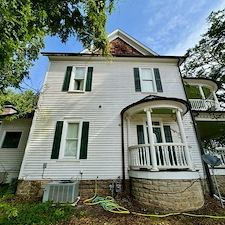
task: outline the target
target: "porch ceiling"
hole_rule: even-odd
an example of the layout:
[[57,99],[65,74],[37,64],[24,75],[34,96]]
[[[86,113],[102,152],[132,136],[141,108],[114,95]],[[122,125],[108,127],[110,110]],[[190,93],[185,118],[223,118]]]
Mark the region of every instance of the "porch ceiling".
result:
[[197,121],[197,124],[200,135],[202,140],[208,140],[210,139],[219,137],[225,134],[225,121]]

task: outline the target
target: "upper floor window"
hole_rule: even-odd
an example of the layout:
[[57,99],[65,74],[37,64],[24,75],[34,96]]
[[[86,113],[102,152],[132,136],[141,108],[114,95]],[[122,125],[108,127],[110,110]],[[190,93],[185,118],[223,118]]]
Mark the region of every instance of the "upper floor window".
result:
[[8,132],[9,131],[5,132],[5,134],[2,144],[2,148],[18,148],[20,140],[22,133],[23,132],[10,132],[12,131]]
[[162,92],[163,90],[160,76],[159,69],[157,68],[134,68],[134,73],[135,87],[135,91],[140,92]]
[[80,92],[91,91],[92,83],[92,79],[93,67],[74,66],[68,66],[66,72],[62,89],[62,91],[67,91]]

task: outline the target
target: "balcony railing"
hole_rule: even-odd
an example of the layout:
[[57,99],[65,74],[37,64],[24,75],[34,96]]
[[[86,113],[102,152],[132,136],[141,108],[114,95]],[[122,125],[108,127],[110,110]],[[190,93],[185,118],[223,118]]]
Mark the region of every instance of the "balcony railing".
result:
[[192,109],[195,110],[213,110],[211,111],[219,110],[221,109],[219,103],[217,103],[217,102],[213,100],[209,100],[195,99],[189,99],[189,100],[191,104]]
[[219,147],[221,148],[210,150],[204,150],[205,154],[209,154],[217,157],[221,160],[221,164],[218,166],[215,167],[218,168],[225,168],[225,147]]
[[[155,150],[154,148],[157,161],[157,167],[159,170],[174,169],[189,169],[185,155],[185,150],[184,152],[185,145],[182,143],[156,143],[155,145],[154,143]],[[129,149],[129,165],[131,169],[140,169],[142,168],[147,169],[151,169],[152,167],[151,156],[150,148],[150,144],[140,144],[142,145],[130,146]]]

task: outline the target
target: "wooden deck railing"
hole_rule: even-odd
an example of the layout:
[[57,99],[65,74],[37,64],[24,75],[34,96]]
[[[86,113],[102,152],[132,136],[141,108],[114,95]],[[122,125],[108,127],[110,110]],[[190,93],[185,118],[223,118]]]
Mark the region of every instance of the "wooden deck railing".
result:
[[195,99],[189,99],[189,100],[191,104],[192,109],[195,110],[220,110],[220,104],[213,100],[209,100]]
[[[159,170],[168,169],[188,169],[188,165],[186,159],[184,150],[185,146],[183,143],[155,143],[154,145],[155,149],[154,153],[155,153],[157,161],[157,167]],[[140,169],[142,168],[151,169],[152,167],[150,148],[150,144],[142,144],[140,145],[130,146],[129,149],[129,165],[131,169]]]

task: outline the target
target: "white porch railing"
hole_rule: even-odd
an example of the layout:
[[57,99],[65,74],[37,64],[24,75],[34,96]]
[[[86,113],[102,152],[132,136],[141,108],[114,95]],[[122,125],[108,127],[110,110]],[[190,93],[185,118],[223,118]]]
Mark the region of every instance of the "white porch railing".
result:
[[225,168],[225,147],[222,147],[217,149],[211,150],[204,150],[205,154],[208,154],[216,156],[221,160],[221,165],[220,165],[215,168]]
[[221,109],[219,103],[217,103],[217,102],[213,100],[209,100],[195,99],[189,99],[189,100],[191,104],[192,109],[195,110],[219,110]]
[[[159,170],[168,169],[189,169],[186,159],[184,150],[185,146],[183,143],[156,143],[154,144],[157,163],[157,167]],[[150,144],[140,144],[142,145],[130,146],[129,149],[129,165],[131,169],[139,169],[143,168],[150,169],[152,168],[151,156],[150,151]]]

